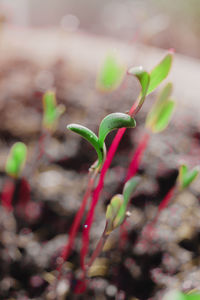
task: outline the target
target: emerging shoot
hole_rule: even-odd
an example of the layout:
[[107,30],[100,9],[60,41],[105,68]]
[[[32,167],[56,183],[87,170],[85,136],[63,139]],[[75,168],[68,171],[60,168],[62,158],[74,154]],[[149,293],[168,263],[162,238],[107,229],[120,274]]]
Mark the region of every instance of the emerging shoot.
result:
[[25,144],[21,142],[18,142],[14,144],[11,149],[7,160],[5,169],[8,175],[12,176],[10,177],[18,178],[22,170],[25,163],[26,158],[27,154],[27,148]]

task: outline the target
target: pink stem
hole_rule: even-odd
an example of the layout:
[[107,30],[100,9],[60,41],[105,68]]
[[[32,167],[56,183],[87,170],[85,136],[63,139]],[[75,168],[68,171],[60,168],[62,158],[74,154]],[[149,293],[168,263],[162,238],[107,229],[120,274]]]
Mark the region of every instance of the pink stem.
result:
[[125,181],[126,182],[137,173],[142,157],[145,150],[147,146],[150,136],[147,132],[143,137],[136,150],[131,160],[127,173]]
[[87,201],[91,193],[92,187],[93,187],[97,172],[96,174],[95,172],[95,176],[94,176],[89,179],[87,189],[84,195],[82,203],[77,213],[73,223],[70,230],[69,237],[67,243],[64,248],[61,254],[62,261],[58,267],[58,270],[61,271],[63,263],[63,262],[67,260],[73,247],[75,238],[78,230],[80,226],[80,223],[82,219],[87,203]]
[[12,211],[13,209],[13,207],[12,202],[15,188],[15,184],[14,180],[10,179],[6,179],[5,184],[4,182],[3,189],[1,195],[1,202],[3,207],[8,211]]
[[[87,254],[89,246],[89,235],[94,216],[95,209],[98,202],[99,197],[104,184],[104,181],[106,173],[111,163],[119,144],[126,130],[126,128],[122,128],[118,130],[109,150],[101,171],[99,181],[97,186],[94,192],[90,208],[86,218],[82,239],[81,260],[81,266],[84,271],[85,267],[85,258]],[[137,109],[138,102],[136,101],[131,108],[129,112],[129,115],[133,115],[135,110]]]

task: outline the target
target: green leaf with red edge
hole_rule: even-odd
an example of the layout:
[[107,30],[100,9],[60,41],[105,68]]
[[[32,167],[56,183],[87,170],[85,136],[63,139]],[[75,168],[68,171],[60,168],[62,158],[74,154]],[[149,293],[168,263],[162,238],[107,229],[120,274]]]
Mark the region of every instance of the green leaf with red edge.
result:
[[19,176],[25,162],[27,153],[27,148],[25,144],[21,142],[18,142],[14,144],[11,149],[6,163],[5,169],[7,173],[8,174],[16,178]]
[[125,74],[125,67],[118,63],[118,62],[114,54],[110,54],[108,55],[107,55],[104,62],[98,75],[97,82],[97,88],[104,91],[111,91],[117,88],[120,84]]
[[179,174],[178,178],[179,184],[180,189],[183,189],[187,187],[195,180],[199,173],[199,168],[196,167],[189,171],[188,167],[184,164],[180,166],[179,170]]

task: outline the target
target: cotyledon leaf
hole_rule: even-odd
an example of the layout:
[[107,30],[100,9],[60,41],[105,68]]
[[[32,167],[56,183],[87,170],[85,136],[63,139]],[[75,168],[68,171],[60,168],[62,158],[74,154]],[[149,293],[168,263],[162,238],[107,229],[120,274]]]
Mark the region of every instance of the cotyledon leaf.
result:
[[51,125],[55,121],[57,117],[56,102],[55,93],[51,91],[49,91],[45,93],[43,97],[43,101],[44,117],[44,121],[43,121],[47,126]]
[[179,171],[179,177],[178,177],[180,188],[183,189],[190,185],[197,176],[199,173],[199,169],[197,167],[192,169],[192,170],[189,171],[187,166],[183,164],[183,165],[180,166]]
[[156,121],[158,116],[160,113],[161,112],[163,103],[169,98],[172,92],[172,83],[169,83],[165,85],[165,86],[162,90],[158,97],[157,101],[154,104],[152,108],[148,114],[146,120],[145,124],[147,128],[152,128]]
[[86,127],[81,125],[75,124],[69,124],[66,128],[80,135],[88,141],[95,149],[97,153],[98,157],[98,167],[103,161],[104,157],[103,148],[101,149],[99,145],[99,140],[95,133]]
[[127,114],[121,113],[113,113],[108,115],[102,120],[102,121],[99,128],[99,144],[101,148],[103,148],[104,142],[106,137],[108,133],[115,129],[126,127],[127,128],[133,128],[136,126],[136,122],[132,117]]
[[26,159],[27,149],[26,145],[25,144],[21,142],[18,142],[14,144],[11,149],[7,160],[5,169],[8,174],[17,178],[21,170]]
[[106,215],[107,226],[106,229],[106,234],[108,234],[116,228],[117,226],[114,225],[115,219],[118,214],[120,208],[123,203],[124,199],[122,195],[120,194],[116,194],[118,195],[113,196],[111,200],[109,205],[107,206]]
[[107,55],[100,71],[97,80],[97,87],[101,89],[101,90],[110,91],[118,87],[122,80],[125,73],[125,67],[119,64],[114,54],[112,53]]
[[139,81],[141,86],[141,91],[135,112],[135,113],[139,111],[139,110],[143,104],[146,96],[150,81],[150,76],[148,72],[144,70],[142,66],[138,66],[140,67],[135,67],[131,68],[128,70],[128,74],[136,76],[136,77]]
[[147,92],[147,95],[154,91],[157,87],[168,75],[172,65],[173,57],[172,53],[168,53],[163,59],[150,73],[150,81]]
[[119,210],[114,221],[114,226],[116,227],[122,224],[126,216],[127,206],[131,197],[132,193],[134,192],[141,180],[141,177],[137,176],[134,176],[134,177],[127,181],[125,185],[124,184],[123,195],[123,199],[124,197],[123,203],[119,209]]
[[173,111],[174,111],[175,106],[175,102],[172,100],[167,100],[162,106],[162,108],[159,113],[155,122],[152,127],[152,131],[155,133],[157,133],[163,131],[168,125],[171,119]]

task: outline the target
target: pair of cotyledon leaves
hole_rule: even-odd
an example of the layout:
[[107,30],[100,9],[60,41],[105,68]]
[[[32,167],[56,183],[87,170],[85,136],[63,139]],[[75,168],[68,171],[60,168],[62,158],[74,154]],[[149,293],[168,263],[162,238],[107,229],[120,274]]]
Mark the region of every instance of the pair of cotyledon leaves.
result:
[[136,176],[128,180],[124,186],[123,192],[124,193],[115,195],[111,200],[109,205],[107,206],[106,215],[106,223],[107,221],[106,228],[106,234],[108,234],[121,225],[124,221],[126,217],[127,209],[128,204],[132,194],[135,190],[140,182],[141,178],[138,176]]
[[[69,129],[77,133],[87,140],[95,149],[97,153],[98,157],[98,161],[94,168],[100,168],[105,158],[105,151],[104,142],[106,137],[109,132],[115,129],[126,127],[127,128],[135,127],[136,123],[134,119],[130,116],[126,114],[120,113],[114,113],[105,117],[102,121],[99,128],[99,137],[95,136],[97,135],[89,129],[81,125],[75,124],[71,124],[66,127]],[[168,53],[160,63],[149,73],[141,67],[131,68],[128,73],[132,75],[136,76],[140,83],[141,87],[141,91],[137,105],[135,114],[140,109],[144,102],[146,96],[155,90],[158,85],[166,78],[170,70],[172,62],[172,54]],[[167,120],[166,114],[161,113],[158,109],[155,111],[159,111],[161,116]],[[166,104],[166,98],[165,101],[161,101]],[[163,108],[163,104],[159,106]],[[161,123],[160,118],[159,119],[159,123]]]

